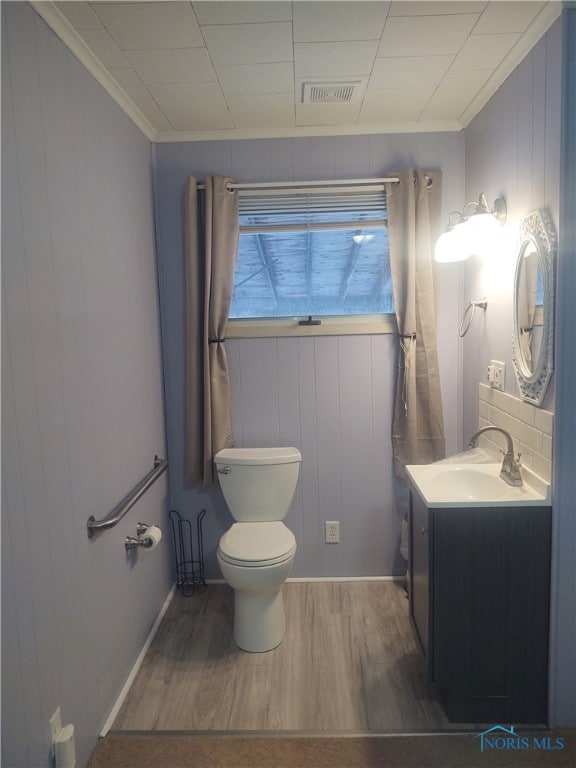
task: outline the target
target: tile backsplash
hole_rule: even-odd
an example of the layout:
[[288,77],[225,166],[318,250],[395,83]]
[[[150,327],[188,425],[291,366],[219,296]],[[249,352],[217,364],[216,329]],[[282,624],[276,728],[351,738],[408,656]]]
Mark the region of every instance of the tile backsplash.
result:
[[[514,396],[494,389],[482,383],[479,386],[479,427],[491,425],[500,427],[509,432],[513,439],[516,453],[521,453],[521,464],[530,469],[549,483],[552,475],[552,442],[554,414],[537,407]],[[490,432],[480,437],[478,445],[495,458],[500,457],[500,450],[505,448],[506,442],[503,436],[496,432]]]

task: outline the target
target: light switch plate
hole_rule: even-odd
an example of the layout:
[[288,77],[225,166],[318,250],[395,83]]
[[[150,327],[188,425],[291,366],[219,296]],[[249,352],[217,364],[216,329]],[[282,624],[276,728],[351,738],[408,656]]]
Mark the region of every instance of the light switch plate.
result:
[[501,361],[491,360],[489,368],[492,368],[492,373],[493,377],[491,381],[492,388],[503,391],[505,387],[505,363]]

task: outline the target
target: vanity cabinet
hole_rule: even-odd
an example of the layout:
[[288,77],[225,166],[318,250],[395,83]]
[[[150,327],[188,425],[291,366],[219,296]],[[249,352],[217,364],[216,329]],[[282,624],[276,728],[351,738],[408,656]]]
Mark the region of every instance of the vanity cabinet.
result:
[[548,636],[549,614],[551,513],[550,507],[427,507],[417,493],[412,492],[410,510],[410,618],[426,658],[430,680],[441,695],[450,722],[498,723],[547,723]]

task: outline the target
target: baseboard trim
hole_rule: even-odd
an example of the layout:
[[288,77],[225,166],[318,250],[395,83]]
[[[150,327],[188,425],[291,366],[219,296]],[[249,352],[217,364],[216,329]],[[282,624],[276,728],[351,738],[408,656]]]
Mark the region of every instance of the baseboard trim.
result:
[[155,635],[166,612],[174,596],[176,589],[176,582],[172,587],[151,629],[137,658],[133,665],[129,674],[98,736],[105,737],[111,729],[112,725],[118,714],[125,700]]
[[297,577],[287,579],[287,582],[300,583],[305,583],[309,582],[313,583],[318,582],[374,582],[397,581],[401,581],[405,578],[402,576],[360,576],[356,577],[305,577],[301,578]]
[[[404,581],[405,576],[369,576],[347,577],[340,576],[336,577],[293,577],[286,580],[287,583],[324,583],[335,582],[367,582]],[[206,584],[226,584],[224,579],[206,579]]]

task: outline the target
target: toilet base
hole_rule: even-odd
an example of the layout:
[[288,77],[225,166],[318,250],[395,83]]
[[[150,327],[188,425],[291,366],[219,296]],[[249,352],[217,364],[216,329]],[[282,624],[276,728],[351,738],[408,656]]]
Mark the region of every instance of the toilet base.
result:
[[250,652],[264,652],[272,650],[280,644],[284,636],[286,628],[286,621],[281,587],[267,592],[250,593],[239,590],[234,590],[234,640],[240,649]]
[[282,587],[289,575],[294,561],[295,547],[289,552],[284,560],[263,566],[248,566],[231,563],[221,556],[220,549],[217,554],[219,564],[225,579],[234,591],[234,627],[233,634],[236,644],[243,650],[256,653],[269,651],[279,645],[285,634],[286,620],[283,602]]

